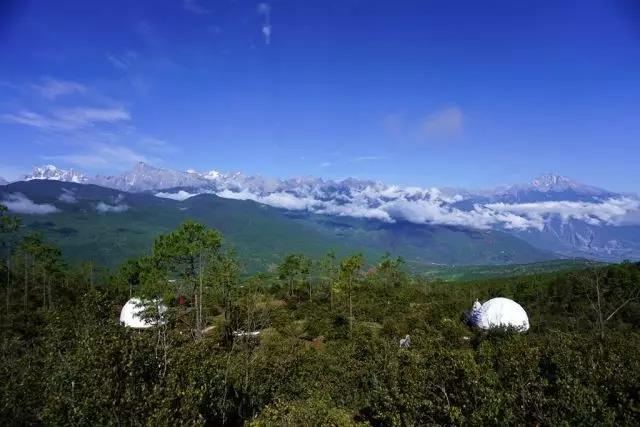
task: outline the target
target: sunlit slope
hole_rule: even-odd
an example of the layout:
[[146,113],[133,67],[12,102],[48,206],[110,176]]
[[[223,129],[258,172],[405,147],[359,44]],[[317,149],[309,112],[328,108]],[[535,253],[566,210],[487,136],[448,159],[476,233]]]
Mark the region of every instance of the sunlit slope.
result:
[[451,227],[397,223],[391,224],[373,220],[318,215],[282,210],[253,202],[227,199],[208,194],[196,196],[181,202],[157,197],[144,193],[133,194],[96,186],[42,180],[15,183],[0,187],[2,200],[10,194],[20,193],[36,204],[51,204],[60,211],[44,215],[22,214],[25,230],[40,230],[48,239],[60,247],[67,258],[74,261],[89,260],[109,266],[115,266],[125,259],[142,255],[147,251],[156,235],[170,231],[183,221],[192,218],[221,231],[229,244],[233,246],[248,270],[263,268],[280,261],[285,253],[300,252],[317,257],[330,250],[335,250],[338,256],[354,252],[362,252],[370,259],[382,256],[385,252],[404,257],[411,268],[418,269],[437,264],[462,265],[527,263],[552,259],[554,255],[535,248],[522,240],[499,231],[482,231]]

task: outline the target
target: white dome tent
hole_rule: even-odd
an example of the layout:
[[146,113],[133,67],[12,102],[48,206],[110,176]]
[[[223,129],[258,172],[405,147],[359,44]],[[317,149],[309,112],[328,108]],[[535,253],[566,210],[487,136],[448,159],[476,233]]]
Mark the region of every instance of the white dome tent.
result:
[[130,298],[122,308],[120,316],[120,322],[122,325],[136,329],[147,329],[157,325],[158,321],[151,319],[145,319],[142,317],[143,313],[146,309],[156,305],[158,313],[160,314],[161,318],[159,323],[163,324],[165,321],[161,316],[166,312],[167,308],[161,300],[145,301],[144,302],[138,298]]
[[527,331],[530,326],[528,316],[525,310],[517,303],[511,299],[499,297],[491,299],[482,304],[476,300],[469,317],[469,323],[473,326],[475,326],[485,330],[497,327],[511,327],[516,329],[521,332]]

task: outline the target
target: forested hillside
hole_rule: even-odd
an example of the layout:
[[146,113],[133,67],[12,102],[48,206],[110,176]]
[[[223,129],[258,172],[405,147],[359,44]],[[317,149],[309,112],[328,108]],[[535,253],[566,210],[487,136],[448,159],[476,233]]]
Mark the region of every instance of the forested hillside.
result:
[[97,186],[54,181],[37,180],[14,183],[0,187],[0,200],[9,200],[14,212],[20,212],[24,231],[41,233],[61,250],[66,259],[73,262],[90,262],[114,268],[127,259],[145,254],[158,234],[169,232],[187,219],[194,219],[225,234],[227,246],[235,248],[238,261],[246,271],[255,273],[275,265],[289,253],[301,253],[316,258],[331,250],[341,257],[361,250],[366,259],[373,261],[388,251],[405,258],[408,267],[414,271],[424,270],[435,265],[505,264],[538,262],[557,258],[555,254],[537,249],[520,239],[500,231],[402,222],[390,223],[374,219],[356,218],[314,214],[277,208],[247,200],[226,199],[212,194],[203,194],[181,201],[159,198],[147,193],[129,193]]
[[[299,254],[287,255],[270,271],[247,275],[219,232],[195,222],[185,222],[176,229],[158,236],[143,257],[132,259],[111,272],[88,264],[66,265],[59,250],[37,235],[19,235],[17,220],[0,211],[2,243],[2,356],[0,360],[0,417],[5,425],[429,425],[637,425],[640,417],[640,264],[626,263],[560,272],[456,282],[444,282],[407,273],[402,259],[386,256],[367,267],[359,254],[342,257],[329,253],[314,260]],[[529,314],[531,328],[526,334],[506,329],[483,332],[464,325],[464,315],[475,299],[483,300],[500,295],[519,302]],[[168,309],[163,315],[151,309],[144,314],[158,325],[145,331],[126,328],[117,322],[121,308],[132,295],[147,301],[164,301]],[[412,345],[400,349],[399,340],[409,334]]]

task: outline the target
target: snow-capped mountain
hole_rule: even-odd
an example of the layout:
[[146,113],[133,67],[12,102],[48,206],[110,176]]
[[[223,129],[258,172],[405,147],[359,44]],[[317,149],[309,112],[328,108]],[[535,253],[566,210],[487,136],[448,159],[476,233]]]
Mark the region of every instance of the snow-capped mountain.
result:
[[83,174],[72,169],[68,170],[62,170],[53,165],[47,165],[40,167],[34,167],[31,174],[24,177],[24,180],[53,180],[66,182],[83,183],[87,183],[88,181],[87,177]]
[[495,189],[468,194],[467,199],[486,202],[523,203],[541,201],[588,201],[595,201],[617,196],[617,194],[603,189],[583,184],[561,175],[552,173],[549,173],[538,176],[528,184],[519,184],[496,188]]
[[135,165],[133,169],[118,176],[96,176],[89,181],[94,184],[123,191],[134,192],[138,192],[178,187],[203,187],[207,182],[200,174],[153,167],[141,162]]
[[[203,174],[202,173],[202,177],[209,180],[215,180],[219,179],[222,175],[221,173],[215,170],[212,170]],[[197,174],[197,172],[192,170],[188,171],[188,172],[193,174]]]
[[541,192],[563,192],[569,190],[584,194],[592,193],[596,194],[602,192],[603,190],[585,185],[560,175],[551,173],[547,173],[535,178],[529,186]]
[[0,185],[5,185],[9,182],[4,179],[4,178],[0,177]]
[[496,229],[510,232],[537,246],[571,256],[589,256],[606,259],[640,258],[640,197],[623,195],[583,184],[557,174],[544,174],[529,183],[482,191],[395,186],[379,182],[349,178],[339,181],[310,177],[286,179],[272,179],[235,173],[226,174],[214,170],[202,173],[192,170],[184,172],[154,167],[140,162],[133,169],[118,176],[98,176],[88,178],[78,172],[61,170],[51,165],[35,169],[30,179],[50,179],[93,184],[129,192],[151,191],[159,197],[183,200],[201,193],[212,193],[225,198],[250,200],[280,208],[329,215],[359,217],[391,222],[407,222],[489,230]]

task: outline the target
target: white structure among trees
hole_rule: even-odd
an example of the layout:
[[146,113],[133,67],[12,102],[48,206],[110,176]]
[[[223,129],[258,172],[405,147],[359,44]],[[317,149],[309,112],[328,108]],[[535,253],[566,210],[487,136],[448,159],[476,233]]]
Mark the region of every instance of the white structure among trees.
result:
[[161,300],[147,301],[144,302],[138,298],[131,298],[122,308],[120,316],[120,323],[125,326],[137,329],[145,329],[153,327],[159,323],[157,320],[152,318],[145,318],[144,313],[147,309],[154,312],[156,316],[161,318],[160,323],[163,323],[162,315],[166,312],[167,308]]
[[469,323],[474,326],[484,329],[488,329],[496,327],[512,327],[522,332],[527,331],[530,326],[528,316],[524,309],[517,303],[511,299],[499,297],[491,299],[482,304],[476,300],[469,316]]

